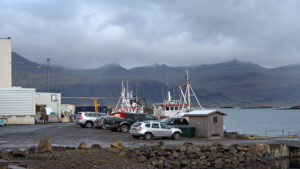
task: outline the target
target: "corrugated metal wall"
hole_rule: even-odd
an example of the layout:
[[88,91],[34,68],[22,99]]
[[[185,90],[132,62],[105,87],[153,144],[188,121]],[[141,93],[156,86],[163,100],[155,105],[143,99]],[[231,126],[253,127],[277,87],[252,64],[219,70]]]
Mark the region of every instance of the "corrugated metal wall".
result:
[[35,89],[14,88],[13,88],[0,88],[0,115],[35,115]]

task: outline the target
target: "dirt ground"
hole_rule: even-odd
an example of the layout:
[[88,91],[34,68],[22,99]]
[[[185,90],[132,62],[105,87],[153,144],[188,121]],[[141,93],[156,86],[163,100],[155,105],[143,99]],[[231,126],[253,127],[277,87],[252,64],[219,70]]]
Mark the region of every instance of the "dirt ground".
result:
[[[76,147],[82,142],[86,142],[89,147],[93,144],[99,144],[103,147],[110,147],[111,143],[117,140],[121,140],[125,147],[139,146],[143,145],[148,141],[141,139],[135,139],[128,133],[113,132],[109,130],[105,130],[93,128],[82,128],[74,123],[52,123],[54,124],[24,125],[11,125],[4,127],[0,128],[0,149],[15,149],[13,148],[25,149],[31,146],[37,146],[40,140],[48,137],[51,141],[53,146],[61,146]],[[185,142],[191,142],[195,144],[209,144],[215,141],[220,142],[224,144],[258,142],[272,142],[268,140],[243,140],[221,139],[210,139],[188,138],[181,137],[179,140],[167,139],[155,139],[158,140],[163,141],[165,145],[176,145],[181,144]]]

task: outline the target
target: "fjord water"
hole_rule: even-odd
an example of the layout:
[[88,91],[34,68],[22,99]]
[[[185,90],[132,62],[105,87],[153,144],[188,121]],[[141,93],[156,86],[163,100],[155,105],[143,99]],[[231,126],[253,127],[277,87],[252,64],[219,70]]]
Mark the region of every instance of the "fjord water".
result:
[[[227,114],[224,118],[224,123],[226,131],[231,132],[236,131],[241,134],[255,134],[260,136],[264,136],[266,130],[284,130],[286,134],[291,133],[300,132],[300,110],[290,110],[266,109],[254,109],[232,108],[219,108],[218,110],[223,112]],[[273,134],[281,134],[279,131]]]

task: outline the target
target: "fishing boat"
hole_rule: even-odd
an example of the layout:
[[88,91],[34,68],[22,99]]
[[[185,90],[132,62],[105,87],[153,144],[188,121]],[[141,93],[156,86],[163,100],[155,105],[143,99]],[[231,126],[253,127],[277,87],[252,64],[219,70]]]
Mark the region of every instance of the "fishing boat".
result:
[[127,80],[127,85],[125,88],[123,81],[122,82],[122,86],[121,95],[116,106],[111,115],[118,115],[122,118],[124,117],[126,113],[144,113],[144,106],[139,102],[139,98],[136,96],[135,98],[133,95],[133,90],[131,90]]
[[[163,103],[157,103],[153,104],[153,111],[154,115],[160,118],[175,117],[181,117],[186,113],[190,112],[194,110],[199,109],[203,110],[203,108],[200,103],[195,93],[190,84],[188,70],[186,71],[186,75],[185,77],[187,81],[187,83],[185,86],[185,92],[183,92],[183,90],[181,86],[179,86],[180,95],[180,99],[178,100],[173,100],[169,89],[168,94],[168,99],[163,101]],[[193,96],[196,101],[198,105],[198,106],[192,105],[192,100]]]

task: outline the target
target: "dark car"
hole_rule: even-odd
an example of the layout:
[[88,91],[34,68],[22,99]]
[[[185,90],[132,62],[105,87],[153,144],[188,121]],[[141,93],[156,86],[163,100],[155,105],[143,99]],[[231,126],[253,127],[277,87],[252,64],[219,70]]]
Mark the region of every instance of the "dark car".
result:
[[117,127],[115,127],[116,125],[120,123],[120,122],[124,120],[124,119],[118,117],[112,116],[107,116],[103,118],[102,121],[102,128],[104,129],[117,130]]
[[104,122],[103,124],[104,120],[104,118],[109,118],[112,116],[105,115],[107,116],[103,116],[97,117],[97,119],[95,121],[94,126],[98,129],[102,129],[103,127]]
[[161,122],[166,124],[172,128],[180,128],[184,127],[189,126],[189,124],[186,118],[164,118],[166,119],[162,119]]
[[[132,124],[136,122],[140,122],[145,121],[154,120],[154,117],[150,114],[142,113],[144,114],[134,113],[127,113],[124,117],[124,119],[119,118],[108,120],[107,119],[107,124],[105,124],[105,128],[106,127],[114,131],[128,132],[129,131]],[[106,119],[105,120],[106,122]]]

